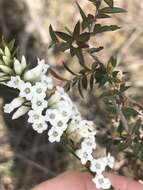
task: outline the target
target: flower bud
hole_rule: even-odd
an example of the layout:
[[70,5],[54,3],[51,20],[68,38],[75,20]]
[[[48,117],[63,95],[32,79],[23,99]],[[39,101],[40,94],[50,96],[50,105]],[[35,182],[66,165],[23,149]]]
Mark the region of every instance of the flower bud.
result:
[[4,63],[4,62],[0,60],[0,65],[3,65]]
[[2,54],[3,56],[4,53],[2,49],[0,47],[0,54]]
[[0,77],[0,82],[2,82],[10,80],[10,76],[2,76],[4,77]]
[[25,99],[20,97],[15,98],[12,102],[8,103],[10,104],[5,104],[4,108],[4,112],[6,113],[10,113],[15,109],[22,105],[25,101]]
[[0,65],[0,70],[4,72],[4,73],[11,74],[9,75],[13,74],[13,70],[7,66],[5,65]]
[[41,65],[39,64],[34,68],[25,72],[23,77],[25,81],[34,81],[39,78],[42,73],[43,69]]
[[6,46],[4,51],[6,56],[9,57],[11,57],[11,53],[8,47]]
[[14,99],[13,100],[11,103],[14,108],[16,108],[22,105],[25,101],[25,99],[21,97],[18,97]]
[[11,61],[10,58],[11,57],[5,56],[2,57],[5,64],[5,65],[9,66]]
[[25,56],[22,56],[21,60],[21,64],[23,71],[25,69],[27,65]]
[[2,72],[0,72],[0,77],[2,77],[6,76],[6,74]]
[[17,109],[17,111],[13,114],[12,118],[13,120],[18,118],[26,114],[30,109],[30,107],[25,106],[21,106],[21,107]]
[[14,68],[15,72],[17,75],[21,75],[23,70],[21,63],[16,59],[14,61]]

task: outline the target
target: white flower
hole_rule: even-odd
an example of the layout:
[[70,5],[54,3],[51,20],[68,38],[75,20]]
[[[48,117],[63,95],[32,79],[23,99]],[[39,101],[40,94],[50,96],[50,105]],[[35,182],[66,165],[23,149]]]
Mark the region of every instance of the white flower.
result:
[[96,133],[96,131],[94,127],[94,123],[91,121],[86,120],[82,120],[79,125],[79,132],[82,137],[86,138],[92,136],[94,136]]
[[41,66],[42,70],[42,74],[45,74],[49,68],[50,66],[47,64],[46,64],[44,59],[41,59],[41,61],[38,57],[38,65]]
[[24,97],[28,100],[31,100],[33,96],[32,91],[32,87],[31,83],[27,82],[25,84],[24,82],[21,86],[20,84],[19,90],[20,88],[20,94],[19,95],[20,97]]
[[37,97],[40,99],[47,97],[46,96],[46,92],[47,88],[46,87],[43,83],[39,82],[35,82],[37,83],[32,87],[32,91],[33,97],[39,96]]
[[58,111],[60,110],[54,109],[47,109],[45,119],[47,120],[45,121],[51,122],[49,123],[58,129],[58,130],[62,130],[62,131],[66,130],[68,126],[67,123],[67,118],[66,120],[64,116],[63,118],[63,115]]
[[79,143],[82,138],[79,132],[79,131],[78,127],[81,120],[82,119],[80,115],[75,115],[72,119],[68,124],[67,132],[68,136],[68,138],[70,138],[73,142],[78,143]]
[[27,81],[39,81],[42,75],[46,73],[48,68],[49,68],[49,65],[45,64],[45,61],[43,60],[38,59],[38,63],[37,66],[30,70],[26,71],[25,72],[23,76],[24,80]]
[[88,149],[92,149],[90,150],[96,149],[96,145],[95,138],[96,137],[92,136],[88,138],[85,138],[81,144],[82,149],[86,149],[84,150]]
[[67,118],[67,121],[72,117],[73,113],[72,106],[68,101],[62,100],[58,102],[55,106],[61,113],[63,116],[63,118],[64,116],[66,120]]
[[106,165],[107,167],[106,161],[102,158],[98,159],[93,159],[91,162],[90,170],[93,172],[97,172],[95,173],[100,174],[104,171],[105,171]]
[[122,81],[124,76],[123,72],[120,70],[117,74],[116,78],[120,81]]
[[52,108],[56,108],[56,106],[55,105],[59,102],[61,98],[58,94],[55,93],[51,95],[48,100],[49,106]]
[[63,132],[58,130],[56,127],[53,127],[48,131],[49,141],[53,143],[54,142],[60,142],[62,134],[63,134]]
[[106,160],[104,161],[108,163],[106,164],[111,168],[113,168],[115,163],[115,158],[113,156],[112,157],[110,153],[108,153],[107,157],[103,158]]
[[81,117],[80,115],[75,115],[77,116],[73,117],[69,124],[68,131],[68,133],[71,133],[76,131],[77,129],[78,131],[79,123],[80,123],[82,118]]
[[9,80],[6,85],[7,85],[7,86],[17,89],[15,88],[20,89],[18,88],[24,84],[24,80],[23,82],[19,76],[11,76],[10,82]]
[[43,133],[43,131],[47,130],[48,126],[46,122],[41,122],[37,123],[33,123],[32,126],[32,128],[36,131],[38,131],[36,132],[40,134]]
[[16,97],[18,98],[13,99],[11,103],[5,105],[4,108],[4,112],[6,113],[10,113],[15,109],[22,105],[25,101],[25,99],[20,97]]
[[31,123],[37,123],[35,124],[39,123],[44,122],[45,119],[44,116],[41,114],[42,113],[35,110],[30,110],[28,113],[29,119],[28,117],[28,122]]
[[59,115],[59,111],[56,109],[47,109],[46,112],[45,118],[47,122],[48,120],[51,124],[55,124],[55,121],[58,115]]
[[103,188],[101,189],[109,189],[111,187],[111,183],[109,179],[105,178],[104,176],[100,174],[101,175],[97,175],[93,178],[93,182],[97,185],[95,186],[99,189]]
[[74,103],[72,106],[73,114],[73,118],[79,117],[80,116],[81,118],[81,115],[76,105]]
[[47,88],[51,90],[52,88],[53,90],[53,81],[51,77],[44,75],[41,76],[41,81]]
[[37,111],[40,112],[41,110],[41,112],[48,106],[48,102],[47,101],[43,99],[39,99],[39,97],[34,97],[31,101],[32,105],[32,109]]
[[65,123],[65,121],[61,119],[62,120],[56,120],[56,125],[55,126],[58,130],[65,131],[67,128],[68,126],[66,121]]
[[86,161],[92,161],[93,159],[92,152],[93,151],[89,150],[80,149],[76,151],[76,155],[80,158],[82,164],[84,165],[88,162]]
[[56,92],[60,94],[60,95],[64,95],[65,97],[66,92],[65,94],[64,88],[60,87],[61,86],[56,86]]
[[57,103],[63,98],[64,99],[69,98],[67,94],[65,93],[63,88],[58,86],[56,86],[56,89],[54,93],[49,99],[49,104],[52,105],[56,104]]
[[55,109],[47,109],[46,112],[46,117],[45,115],[46,121],[48,121],[53,125],[54,125],[58,122],[56,121],[62,120],[66,122],[66,120],[60,112],[59,110]]

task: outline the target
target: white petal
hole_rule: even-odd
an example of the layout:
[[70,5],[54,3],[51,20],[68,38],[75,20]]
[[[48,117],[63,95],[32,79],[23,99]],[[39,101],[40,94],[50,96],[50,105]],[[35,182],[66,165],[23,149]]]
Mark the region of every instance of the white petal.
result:
[[13,120],[18,118],[24,115],[28,112],[30,108],[26,106],[22,106],[13,114],[12,118]]

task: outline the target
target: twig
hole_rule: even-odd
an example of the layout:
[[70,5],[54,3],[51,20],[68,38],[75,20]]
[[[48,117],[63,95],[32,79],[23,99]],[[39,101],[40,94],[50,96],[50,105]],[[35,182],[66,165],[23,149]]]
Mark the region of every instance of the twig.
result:
[[40,170],[49,175],[51,176],[49,177],[54,177],[55,175],[55,173],[48,169],[35,162],[34,161],[27,158],[20,154],[16,153],[15,156],[16,157],[27,163],[32,166],[35,167]]
[[122,112],[122,106],[120,105],[115,104],[117,114],[118,114],[123,125],[127,133],[129,133],[129,128],[128,123],[123,113]]

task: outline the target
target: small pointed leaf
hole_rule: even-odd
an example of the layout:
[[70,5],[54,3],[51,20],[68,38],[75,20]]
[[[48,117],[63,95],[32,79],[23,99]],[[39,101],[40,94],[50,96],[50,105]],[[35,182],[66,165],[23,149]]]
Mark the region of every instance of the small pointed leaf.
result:
[[102,13],[107,14],[113,14],[120,13],[124,13],[127,11],[125,9],[117,7],[112,7],[114,8],[108,7],[104,7],[106,8],[100,9],[101,14]]

